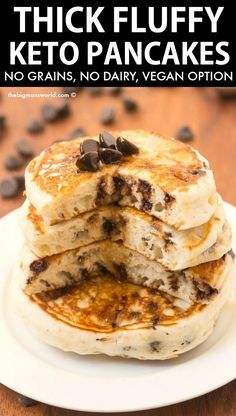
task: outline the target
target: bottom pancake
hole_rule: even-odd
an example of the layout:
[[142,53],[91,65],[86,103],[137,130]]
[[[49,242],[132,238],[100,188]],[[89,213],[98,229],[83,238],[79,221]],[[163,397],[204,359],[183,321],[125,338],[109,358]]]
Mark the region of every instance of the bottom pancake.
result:
[[[12,287],[12,301],[18,312],[42,340],[65,351],[69,351],[81,354],[106,354],[110,356],[119,356],[127,358],[148,359],[152,360],[157,359],[162,360],[175,357],[195,347],[204,341],[211,333],[219,313],[227,298],[231,284],[230,271],[224,282],[221,292],[215,296],[208,305],[196,304],[192,305],[173,297],[152,289],[135,285],[126,281],[122,283],[107,272],[81,281],[72,287],[31,295],[25,294],[20,287],[19,281],[21,277],[22,270],[16,269]],[[231,266],[231,273],[233,268],[233,260]]]

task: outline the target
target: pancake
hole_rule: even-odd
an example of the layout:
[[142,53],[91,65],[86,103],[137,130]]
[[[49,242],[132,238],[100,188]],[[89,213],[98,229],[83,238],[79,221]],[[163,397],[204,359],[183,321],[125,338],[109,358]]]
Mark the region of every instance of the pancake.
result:
[[[221,199],[215,213],[206,224],[187,230],[178,230],[147,214],[133,208],[113,206],[100,207],[88,213],[81,214],[73,219],[61,222],[50,226],[44,223],[43,218],[38,215],[34,207],[26,201],[21,210],[20,220],[26,241],[31,250],[39,257],[50,256],[68,250],[90,244],[99,240],[108,239],[123,242],[124,246],[137,251],[152,260],[156,260],[170,270],[178,270],[196,265],[202,262],[217,259],[217,253],[208,249],[214,245],[220,237],[225,221],[225,215]],[[220,258],[226,252],[223,246],[221,251],[217,251]],[[216,257],[211,256],[214,252]]]
[[126,282],[120,282],[112,276],[106,273],[82,281],[73,287],[30,296],[25,294],[17,284],[22,271],[17,268],[14,278],[14,286],[12,286],[12,303],[16,309],[19,316],[24,318],[26,322],[42,340],[65,351],[70,351],[80,354],[105,354],[113,356],[151,360],[157,359],[161,360],[173,358],[195,347],[204,341],[211,333],[219,313],[227,298],[230,286],[230,274],[225,280],[221,292],[212,299],[208,305],[195,304],[191,305],[163,293]]
[[[139,154],[123,158],[117,163],[102,166],[95,172],[81,171],[76,165],[76,161],[80,155],[80,144],[86,138],[81,138],[71,141],[55,143],[30,162],[26,170],[26,194],[31,204],[35,207],[38,214],[43,217],[45,223],[52,224],[73,218],[80,214],[94,209],[99,206],[103,206],[116,202],[123,206],[134,207],[158,218],[169,225],[182,230],[199,226],[209,221],[217,207],[217,198],[213,174],[209,167],[208,162],[195,150],[189,146],[173,139],[142,131],[122,131],[116,133],[116,137],[121,136],[135,144],[139,149]],[[97,135],[93,139],[98,140]]]
[[[102,270],[107,270],[115,275],[121,280],[128,280],[137,284],[157,289],[182,299],[191,303],[206,303],[220,291],[223,282],[231,259],[229,254],[222,257],[217,260],[209,262],[190,268],[175,272],[165,269],[161,264],[142,255],[135,251],[125,247],[121,243],[106,240],[68,251],[63,253],[48,257],[42,258],[37,257],[25,246],[21,255],[21,267],[24,272],[23,275],[22,287],[25,292],[29,294],[40,293],[40,292],[60,288],[74,284],[98,273]],[[226,238],[227,230],[220,236]],[[228,243],[228,250],[230,250],[231,237]],[[225,240],[225,249],[227,244]]]

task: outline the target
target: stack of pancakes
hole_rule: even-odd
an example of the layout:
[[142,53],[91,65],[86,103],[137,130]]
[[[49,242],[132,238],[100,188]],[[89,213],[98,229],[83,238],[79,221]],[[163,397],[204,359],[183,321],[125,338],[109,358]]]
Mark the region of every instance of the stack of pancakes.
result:
[[233,254],[231,250],[231,230],[225,216],[222,200],[216,192],[214,177],[207,161],[193,148],[177,141],[142,131],[122,131],[114,135],[114,139],[119,136],[139,150],[130,155],[125,154],[115,163],[100,163],[93,169],[80,168],[81,149],[88,138],[81,138],[71,141],[55,143],[38,157],[31,161],[26,171],[26,191],[27,199],[21,210],[21,222],[25,238],[25,243],[16,275],[20,283],[15,289],[16,302],[20,312],[43,340],[64,350],[85,354],[104,353],[113,356],[133,357],[141,359],[165,359],[174,357],[196,346],[208,337],[229,293],[233,264]]

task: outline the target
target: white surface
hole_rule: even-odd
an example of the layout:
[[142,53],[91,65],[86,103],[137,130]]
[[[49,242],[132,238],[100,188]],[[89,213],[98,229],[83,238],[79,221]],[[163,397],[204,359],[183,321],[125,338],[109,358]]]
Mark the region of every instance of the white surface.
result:
[[[177,359],[166,362],[142,362],[134,360],[125,360],[99,356],[90,356],[84,357],[69,353],[64,353],[41,342],[26,328],[24,324],[12,311],[11,300],[9,294],[9,288],[11,268],[19,252],[22,242],[22,237],[17,224],[17,210],[0,220],[0,262],[1,266],[0,287],[0,382],[18,392],[42,402],[70,409],[95,412],[119,412],[155,408],[183,401],[203,394],[222,386],[236,377],[236,304],[232,301],[226,305],[211,337],[199,347]],[[233,246],[236,251],[236,208],[226,204],[226,212],[234,230],[234,237]]]

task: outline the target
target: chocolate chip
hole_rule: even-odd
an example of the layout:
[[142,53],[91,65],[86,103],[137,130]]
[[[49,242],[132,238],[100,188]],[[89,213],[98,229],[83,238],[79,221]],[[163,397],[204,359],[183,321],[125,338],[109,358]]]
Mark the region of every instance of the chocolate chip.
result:
[[51,104],[46,104],[48,105],[44,105],[41,110],[43,119],[48,122],[53,122],[57,120],[58,118],[58,110],[56,106]]
[[124,348],[123,346],[123,351],[127,352],[131,350],[131,346],[125,346]]
[[6,117],[4,115],[0,114],[0,129],[4,129],[6,126]]
[[85,259],[84,256],[80,255],[79,257],[78,255],[78,263],[81,264],[83,263]]
[[96,140],[90,139],[85,139],[80,145],[80,151],[81,155],[88,152],[98,152],[99,148],[99,144]]
[[150,211],[152,208],[152,203],[151,203],[148,201],[144,200],[143,205],[143,209],[147,211]]
[[17,141],[15,145],[17,150],[20,155],[27,158],[29,157],[33,157],[34,155],[34,150],[31,144],[28,140],[24,139],[20,139],[22,140]]
[[58,119],[63,119],[69,116],[70,114],[70,107],[68,103],[62,103],[57,106]]
[[97,267],[99,272],[105,274],[107,273],[107,270],[105,266],[98,262],[95,263]]
[[158,317],[154,318],[152,321],[153,327],[154,327],[160,322],[160,318]]
[[17,196],[19,191],[19,185],[17,180],[13,177],[5,179],[3,179],[0,183],[0,193],[2,198],[4,199],[13,198]]
[[30,120],[27,125],[26,128],[28,132],[32,134],[36,134],[42,132],[44,128],[44,127],[43,123],[39,120]]
[[170,203],[174,201],[174,196],[173,198],[170,194],[166,193],[165,192],[164,201],[166,204]]
[[187,126],[183,126],[181,127],[180,127],[176,134],[176,138],[181,141],[186,142],[192,141],[194,138],[194,136],[192,130]]
[[29,267],[32,272],[36,275],[44,271],[48,268],[48,263],[46,259],[44,258],[40,258],[42,259],[35,260],[31,263]]
[[118,137],[116,142],[117,148],[124,156],[128,156],[136,154],[140,153],[138,147],[129,141],[121,137]]
[[128,276],[126,269],[126,266],[122,263],[118,264],[115,264],[115,267],[117,271],[119,276],[119,280],[122,281],[126,281]]
[[89,278],[89,274],[90,275],[88,270],[85,268],[84,267],[81,271],[80,276],[80,278],[84,280],[85,279]]
[[89,87],[88,90],[91,96],[99,96],[103,94],[103,90],[102,87]]
[[25,190],[25,176],[23,175],[14,175],[14,179],[17,181],[19,189],[19,191],[21,191]]
[[115,112],[113,108],[114,107],[104,107],[100,115],[100,122],[105,125],[113,123],[115,118]]
[[102,225],[102,227],[105,233],[107,234],[111,234],[114,230],[116,227],[115,223],[108,219],[105,219]]
[[151,193],[151,186],[147,181],[143,180],[139,180],[138,187],[138,192],[144,193],[150,195]]
[[57,106],[50,104],[44,105],[42,108],[42,115],[44,120],[48,122],[54,122],[60,119],[67,117],[70,113],[70,108],[68,103],[63,103]]
[[194,169],[189,172],[193,175],[197,175],[202,176],[206,175],[206,171],[204,170],[198,169]]
[[25,407],[32,407],[40,403],[30,398],[20,394],[17,394],[17,398],[21,405]]
[[74,139],[79,138],[77,137],[82,137],[86,136],[86,133],[84,129],[80,127],[78,127],[69,134],[68,138],[73,140]]
[[120,94],[122,90],[122,88],[120,87],[108,87],[107,86],[106,91],[109,95],[116,96]]
[[149,312],[153,313],[157,311],[158,307],[157,303],[156,303],[152,301],[151,300],[148,304],[148,308]]
[[99,142],[101,146],[101,147],[106,148],[110,148],[116,150],[116,140],[113,135],[105,131],[104,131],[99,134]]
[[4,165],[7,170],[11,171],[20,169],[23,165],[23,161],[22,158],[16,155],[9,155],[5,160]]
[[118,177],[115,177],[114,175],[113,180],[116,190],[120,190],[125,184],[125,182],[122,178]]
[[101,150],[100,148],[99,155],[101,160],[104,164],[108,164],[113,163],[118,161],[122,158],[122,154],[120,151],[112,149],[106,148],[102,148]]
[[89,152],[84,154],[79,158],[78,158],[76,162],[76,166],[82,171],[87,171],[94,172],[98,170],[99,158],[98,153],[93,151],[94,152]]
[[124,109],[128,112],[132,112],[136,111],[138,107],[137,103],[133,99],[128,97],[124,97],[123,99],[123,103]]
[[154,341],[150,343],[151,351],[154,352],[159,352],[160,342],[161,341]]

